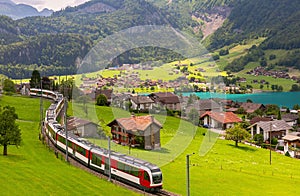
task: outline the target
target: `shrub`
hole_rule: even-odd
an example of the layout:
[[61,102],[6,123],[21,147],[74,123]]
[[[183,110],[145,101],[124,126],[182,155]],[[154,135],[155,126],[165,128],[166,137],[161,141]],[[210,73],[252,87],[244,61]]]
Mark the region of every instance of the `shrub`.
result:
[[108,102],[106,96],[102,94],[101,94],[97,97],[96,104],[96,105],[103,106],[107,106],[108,104]]
[[278,143],[278,139],[276,138],[272,138],[271,141],[272,146],[273,145],[277,145]]
[[286,155],[284,156],[291,157],[288,151],[284,154]]
[[256,144],[261,145],[262,144],[264,139],[262,134],[256,134],[253,139],[254,139],[255,142],[256,140]]

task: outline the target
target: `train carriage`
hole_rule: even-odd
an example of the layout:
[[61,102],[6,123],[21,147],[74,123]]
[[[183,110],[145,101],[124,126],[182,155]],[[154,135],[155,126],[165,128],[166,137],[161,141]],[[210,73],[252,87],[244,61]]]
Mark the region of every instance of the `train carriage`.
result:
[[59,149],[64,152],[66,152],[66,137],[68,142],[68,154],[86,166],[96,171],[103,173],[107,175],[111,173],[112,177],[137,187],[143,190],[152,191],[156,191],[162,188],[162,172],[157,166],[145,161],[119,153],[118,152],[110,151],[111,157],[109,161],[109,150],[94,145],[88,141],[68,132],[68,138],[64,129],[56,120],[64,106],[64,100],[62,94],[50,91],[38,89],[30,89],[30,95],[35,96],[42,96],[53,100],[54,102],[50,106],[46,112],[45,123],[45,130],[46,134],[53,144]]

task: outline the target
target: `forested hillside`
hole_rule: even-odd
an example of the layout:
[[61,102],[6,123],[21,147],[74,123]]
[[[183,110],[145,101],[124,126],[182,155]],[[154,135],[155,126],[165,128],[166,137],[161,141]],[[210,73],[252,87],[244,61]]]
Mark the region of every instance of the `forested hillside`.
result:
[[209,48],[214,49],[242,41],[245,39],[253,38],[259,36],[267,37],[262,46],[266,49],[278,49],[280,48],[285,49],[300,48],[300,42],[299,32],[300,22],[299,18],[300,14],[300,1],[288,0],[283,1],[281,0],[253,0],[249,1],[237,1],[234,5],[231,14],[226,22],[210,39]]
[[[20,65],[27,65],[30,69],[43,66],[43,69],[50,69],[52,66],[59,67],[57,74],[65,74],[67,69],[70,74],[75,73],[76,67],[87,53],[97,42],[114,33],[131,27],[143,25],[168,25],[181,30],[190,31],[192,23],[197,23],[186,15],[176,12],[172,12],[166,8],[159,8],[150,3],[143,0],[115,0],[111,1],[105,0],[94,0],[76,7],[71,7],[55,13],[49,17],[30,17],[14,21],[7,17],[3,17],[0,23],[1,35],[0,60],[0,71],[6,74],[10,77],[21,77],[16,75],[14,69],[19,69]],[[144,48],[139,51],[139,49],[126,53],[124,57],[119,58],[116,62],[121,63],[119,64],[137,62],[141,60],[155,59],[153,55],[160,51],[159,60],[171,61],[177,59],[176,55],[165,50],[161,50],[150,48]],[[138,61],[136,57],[130,57],[132,53],[144,53]],[[9,72],[3,70],[8,66],[10,67]],[[45,73],[54,73],[50,71]]]
[[[0,16],[0,72],[14,78],[24,77],[34,68],[44,69],[47,74],[57,74],[74,73],[81,60],[94,45],[108,36],[125,29],[136,26],[145,25],[164,25],[171,26],[192,35],[198,39],[200,44],[203,37],[201,29],[216,17],[222,17],[216,24],[212,24],[215,29],[219,28],[216,32],[204,40],[204,44],[212,51],[236,43],[242,43],[249,38],[266,37],[265,41],[259,46],[259,50],[278,49],[292,50],[300,48],[300,39],[299,35],[300,23],[300,1],[290,0],[253,0],[249,1],[243,0],[203,0],[199,1],[174,0],[93,0],[76,7],[69,7],[53,14],[49,17],[28,17],[17,21],[5,16]],[[167,62],[183,57],[170,51],[151,47],[132,50],[113,60],[112,64],[134,63],[151,60],[159,60]],[[279,61],[280,65],[290,65],[298,61],[297,51],[293,51]],[[242,69],[247,62],[244,58],[231,63],[232,71]],[[252,59],[260,61],[261,56]],[[27,71],[20,74],[25,67]]]

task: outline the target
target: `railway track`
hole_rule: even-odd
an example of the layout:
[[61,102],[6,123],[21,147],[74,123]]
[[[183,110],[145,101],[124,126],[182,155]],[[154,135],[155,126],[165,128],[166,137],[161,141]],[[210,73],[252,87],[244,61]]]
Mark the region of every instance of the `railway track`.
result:
[[[122,182],[112,178],[111,181],[113,183],[120,186],[133,191],[140,194],[150,196],[179,196],[179,195],[165,190],[161,190],[157,192],[153,193],[146,192]],[[69,156],[68,162],[72,165],[88,172],[102,179],[106,179],[108,182],[108,176],[105,175],[101,173],[95,171],[81,164],[73,158],[74,157]],[[56,148],[50,140],[45,132],[43,132],[44,140],[44,144],[49,145],[47,146],[53,150],[54,150],[55,155],[58,159],[58,155],[59,153],[61,157],[65,158],[65,153]]]

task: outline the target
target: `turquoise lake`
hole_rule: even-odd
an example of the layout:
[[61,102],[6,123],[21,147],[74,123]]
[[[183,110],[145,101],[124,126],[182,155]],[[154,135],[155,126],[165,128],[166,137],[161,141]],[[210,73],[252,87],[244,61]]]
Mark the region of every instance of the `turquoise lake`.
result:
[[[225,99],[229,99],[234,101],[245,102],[248,100],[246,99],[251,99],[254,103],[271,104],[275,104],[279,106],[285,106],[291,108],[296,104],[300,104],[300,92],[265,92],[249,94],[230,94],[210,93],[206,93],[200,92],[202,93],[193,93],[200,97],[200,99],[219,98]],[[191,94],[192,93],[181,93],[185,96],[187,96]]]

